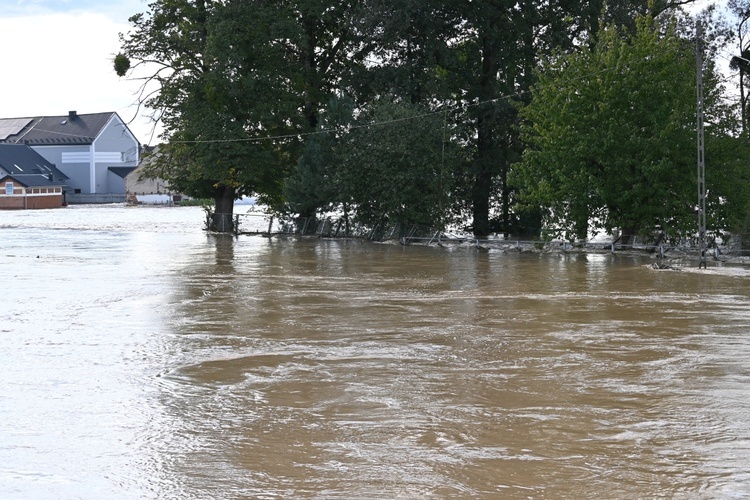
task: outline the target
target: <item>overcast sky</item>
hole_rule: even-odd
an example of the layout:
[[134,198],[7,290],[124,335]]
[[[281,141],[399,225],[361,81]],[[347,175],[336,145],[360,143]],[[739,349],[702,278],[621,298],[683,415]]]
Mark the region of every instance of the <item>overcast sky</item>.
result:
[[117,76],[112,68],[112,59],[119,50],[119,33],[129,30],[128,18],[135,13],[147,11],[146,0],[0,0],[0,118],[10,118],[49,115],[64,115],[73,109],[79,113],[117,112],[126,123],[136,118],[129,126],[140,143],[147,144],[156,142],[156,137],[151,141],[151,125],[145,117],[135,117],[138,112],[135,105],[138,83]]
[[[118,34],[129,30],[127,19],[132,15],[147,10],[147,0],[0,0],[0,118],[10,118],[46,115],[63,115],[74,109],[79,113],[117,112],[142,144],[154,144],[158,138],[152,136],[152,126],[143,110],[139,113],[135,105],[138,82],[118,77],[112,69],[112,59],[119,50]],[[700,0],[698,4],[706,4],[708,0]]]

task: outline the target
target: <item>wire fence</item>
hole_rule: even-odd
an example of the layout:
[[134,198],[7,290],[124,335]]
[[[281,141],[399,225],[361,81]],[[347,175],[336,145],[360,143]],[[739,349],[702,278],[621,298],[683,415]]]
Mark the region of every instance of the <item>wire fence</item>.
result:
[[434,234],[435,230],[426,226],[379,223],[373,226],[354,222],[344,217],[337,218],[295,217],[282,217],[260,213],[236,214],[239,218],[239,232],[244,234],[285,235],[315,236],[327,238],[362,238],[374,241],[403,240],[404,244],[411,242],[416,242],[427,235]]
[[324,238],[356,238],[379,242],[392,242],[406,245],[475,247],[479,249],[522,252],[601,253],[637,253],[654,255],[657,259],[710,259],[716,261],[736,260],[750,264],[750,249],[741,248],[735,243],[721,244],[713,243],[702,255],[698,241],[685,240],[675,244],[656,244],[644,241],[626,244],[604,240],[582,241],[551,240],[505,237],[477,238],[470,234],[447,232],[430,226],[380,223],[373,226],[354,223],[347,218],[287,217],[258,213],[234,214],[233,222],[226,221],[237,233],[269,236],[290,235]]
[[239,215],[230,213],[217,213],[210,210],[205,210],[205,229],[214,232],[238,234],[240,226]]

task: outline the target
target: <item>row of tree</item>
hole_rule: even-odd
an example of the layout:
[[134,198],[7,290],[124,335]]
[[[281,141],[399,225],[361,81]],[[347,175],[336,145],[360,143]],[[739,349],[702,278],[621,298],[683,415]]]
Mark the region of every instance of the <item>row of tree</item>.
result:
[[[147,13],[131,17],[132,30],[121,37],[121,53],[114,59],[116,72],[144,79],[142,101],[164,125],[164,143],[151,173],[167,179],[174,190],[215,200],[215,224],[231,214],[235,198],[252,193],[275,208],[306,217],[335,208],[365,224],[387,222],[443,228],[468,221],[477,237],[496,232],[540,232],[569,237],[585,237],[589,228],[636,234],[662,230],[676,237],[694,232],[697,225],[695,21],[679,10],[688,0],[620,0],[580,2],[552,0],[154,0]],[[713,62],[726,43],[740,40],[740,57],[732,62],[745,85],[744,20],[750,17],[750,1],[730,0],[739,31],[728,30],[712,10],[705,11],[707,64],[703,70],[707,121],[706,144],[709,226],[716,231],[736,231],[750,209],[744,86],[739,105],[731,104]]]

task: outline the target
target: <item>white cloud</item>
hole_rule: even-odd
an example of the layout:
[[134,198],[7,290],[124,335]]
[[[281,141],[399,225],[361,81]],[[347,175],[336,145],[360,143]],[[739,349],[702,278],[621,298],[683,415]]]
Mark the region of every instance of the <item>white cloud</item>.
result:
[[150,0],[0,0],[0,9],[4,17],[31,16],[58,13],[78,14],[88,12],[102,14],[111,19],[124,23],[133,14],[147,10]]
[[[118,34],[130,29],[125,18],[120,23],[102,13],[78,10],[67,13],[46,11],[42,13],[0,18],[0,67],[2,71],[0,79],[0,117],[22,117],[42,115],[63,115],[72,110],[83,113],[116,111],[127,123],[138,111],[135,105],[138,83],[117,76],[113,70],[112,59],[119,50]],[[146,118],[139,117],[129,126],[141,143],[151,143],[151,125]]]

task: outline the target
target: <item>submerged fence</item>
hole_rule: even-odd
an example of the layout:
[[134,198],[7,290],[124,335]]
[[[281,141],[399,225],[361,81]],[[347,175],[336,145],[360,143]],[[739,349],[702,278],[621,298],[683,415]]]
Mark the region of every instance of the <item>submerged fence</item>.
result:
[[[238,233],[270,236],[291,235],[325,238],[357,238],[380,242],[396,242],[402,245],[425,245],[474,247],[487,250],[525,252],[598,253],[618,253],[631,252],[651,254],[659,258],[695,259],[700,257],[700,248],[696,241],[684,240],[676,244],[641,242],[623,244],[618,241],[577,241],[530,239],[499,236],[480,240],[469,234],[451,233],[427,226],[380,223],[372,226],[353,223],[345,218],[328,218],[282,217],[256,212],[236,215]],[[724,245],[713,244],[707,251],[706,257],[719,261],[735,257],[750,257],[750,249],[744,249],[732,243]]]
[[282,217],[260,213],[247,213],[245,214],[236,214],[239,218],[239,232],[246,234],[314,236],[330,238],[342,237],[355,238],[362,238],[374,241],[384,241],[404,239],[404,243],[414,242],[436,231],[431,228],[417,225],[405,226],[398,224],[377,224],[373,226],[355,223],[345,218],[330,218]]

